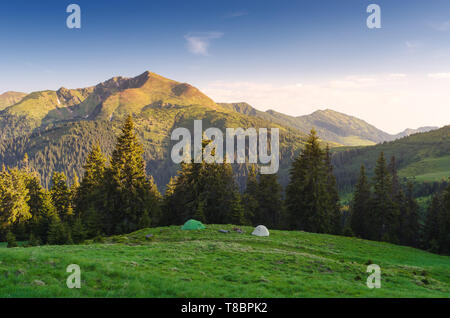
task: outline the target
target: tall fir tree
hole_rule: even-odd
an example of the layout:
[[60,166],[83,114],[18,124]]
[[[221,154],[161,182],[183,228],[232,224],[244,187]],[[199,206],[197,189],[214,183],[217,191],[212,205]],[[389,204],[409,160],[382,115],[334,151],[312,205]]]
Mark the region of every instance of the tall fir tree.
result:
[[147,178],[143,156],[143,149],[134,131],[134,123],[130,114],[124,122],[121,133],[118,138],[111,158],[111,162],[106,174],[107,180],[107,215],[105,219],[106,233],[121,233],[130,232],[138,229],[145,219],[150,218],[154,215],[159,215],[160,204],[159,199],[155,192],[156,187],[153,184],[153,179]]
[[302,152],[293,162],[290,172],[290,181],[286,193],[286,205],[289,215],[289,223],[291,229],[320,233],[332,233],[329,206],[329,196],[327,192],[328,170],[325,164],[325,152],[321,149],[318,136],[313,128],[307,140]]
[[401,208],[400,223],[400,243],[405,245],[417,247],[419,245],[420,235],[419,211],[420,207],[413,195],[413,185],[410,181],[407,186],[407,189],[404,206]]
[[360,171],[359,179],[356,185],[351,206],[351,210],[350,225],[353,233],[359,237],[364,238],[368,238],[370,231],[370,212],[371,192],[370,185],[366,176],[365,170],[365,166],[362,164]]
[[341,210],[340,201],[337,185],[336,177],[334,175],[330,149],[328,143],[325,152],[325,165],[327,172],[327,190],[328,198],[327,200],[330,224],[331,233],[336,234],[341,234],[343,226],[343,222],[340,210]]
[[72,199],[70,188],[68,187],[66,175],[62,172],[54,172],[52,179],[52,185],[50,191],[52,201],[55,207],[59,217],[63,221],[69,221],[72,216],[73,216]]
[[9,230],[15,225],[20,224],[31,218],[30,208],[27,203],[29,199],[29,192],[26,186],[26,176],[22,171],[17,168],[10,169],[8,172],[4,167],[0,173],[0,230],[4,233]]
[[243,203],[245,211],[245,218],[253,225],[259,222],[258,217],[258,212],[259,206],[258,195],[259,191],[257,175],[257,171],[254,164],[252,164],[249,169],[246,183],[246,187],[243,196]]
[[395,209],[392,198],[392,179],[387,167],[383,151],[381,152],[376,165],[374,173],[375,173],[374,180],[374,193],[370,211],[371,211],[370,219],[372,223],[370,231],[369,239],[388,241],[392,242],[396,240],[396,236],[395,229],[397,229],[396,222],[397,218]]
[[278,182],[278,178],[277,174],[267,174],[269,175],[260,174],[257,193],[258,207],[255,217],[255,225],[263,224],[271,228],[280,228],[281,224],[282,211],[283,207],[282,192],[282,187]]
[[47,237],[50,223],[53,217],[57,215],[57,211],[53,204],[50,193],[41,186],[38,175],[34,173],[27,178],[27,184],[26,184],[29,194],[28,206],[30,207],[30,212],[32,216],[28,224],[28,231],[32,233],[35,238],[39,239],[43,243],[47,243]]
[[81,182],[77,190],[74,198],[76,215],[83,221],[85,229],[89,237],[93,237],[105,232],[106,228],[104,222],[105,217],[106,195],[105,191],[106,189],[105,181],[106,159],[101,150],[99,144],[96,144],[89,154],[83,167],[84,169],[84,174]]
[[[230,223],[241,224],[245,222],[241,199],[234,177],[231,164],[227,163],[206,163],[204,160],[199,163],[181,163],[181,169],[174,180],[172,192],[166,195],[164,205],[167,210],[164,212],[165,218],[171,224],[181,224],[191,218],[204,218],[205,222],[210,223],[225,224]],[[202,143],[204,149],[212,141],[204,139]]]
[[423,241],[423,247],[430,250],[430,251],[450,255],[450,184],[443,192],[435,195],[429,207],[426,220]]

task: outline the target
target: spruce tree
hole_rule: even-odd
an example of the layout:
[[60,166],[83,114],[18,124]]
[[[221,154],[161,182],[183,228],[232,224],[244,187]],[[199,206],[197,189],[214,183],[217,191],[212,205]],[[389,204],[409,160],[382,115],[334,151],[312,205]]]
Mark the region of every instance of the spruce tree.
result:
[[55,215],[51,220],[49,227],[48,235],[47,239],[47,243],[51,245],[59,245],[70,244],[72,239],[67,227],[61,221],[58,216]]
[[331,160],[331,155],[329,145],[327,145],[325,152],[325,165],[327,172],[327,192],[328,196],[327,200],[328,208],[327,208],[329,213],[328,217],[330,224],[330,229],[331,233],[336,234],[340,234],[342,231],[342,221],[340,209],[340,200],[338,192],[336,178],[333,172],[333,166]]
[[72,203],[71,197],[72,198],[70,190],[67,184],[67,179],[66,175],[62,172],[54,172],[52,178],[52,186],[50,190],[51,198],[60,219],[63,221],[69,220],[73,216]]
[[156,195],[152,179],[147,178],[145,168],[145,163],[143,157],[143,149],[134,131],[134,123],[130,114],[126,119],[116,143],[115,148],[112,154],[110,166],[107,170],[107,213],[105,222],[107,232],[122,233],[134,231],[139,228],[142,219],[147,212],[150,218],[154,215],[159,215],[159,199]]
[[450,254],[450,184],[444,191],[442,199],[442,210],[440,216],[441,216],[440,227],[440,231],[441,235],[440,240],[440,247],[441,253],[448,255]]
[[18,247],[18,246],[15,235],[10,231],[8,231],[6,237],[7,244],[7,248],[11,248]]
[[27,203],[29,199],[29,193],[26,184],[26,176],[23,172],[16,168],[14,168],[9,171],[3,169],[0,173],[0,228],[8,228],[16,224],[24,222],[31,218],[30,209]]
[[80,217],[77,217],[73,224],[71,232],[73,241],[75,244],[79,244],[83,242],[85,240],[86,236],[86,232],[83,224]]
[[388,241],[392,242],[395,238],[395,232],[396,218],[395,211],[392,199],[392,180],[388,170],[383,152],[381,152],[375,168],[374,185],[374,193],[371,208],[371,215],[369,219],[372,221],[369,239]]
[[105,231],[104,217],[105,218],[104,212],[106,204],[106,198],[105,189],[106,191],[105,179],[106,159],[102,153],[99,145],[97,144],[89,154],[83,167],[84,169],[84,174],[81,182],[76,191],[75,197],[76,215],[82,219],[86,228],[87,234],[90,238],[100,233]]
[[371,193],[370,186],[367,179],[365,171],[365,166],[361,165],[360,174],[358,182],[356,185],[351,206],[351,212],[350,225],[353,233],[359,237],[364,238],[368,238],[370,231],[370,219],[371,215],[370,211]]
[[[181,168],[172,186],[172,190],[165,198],[165,219],[170,220],[172,224],[182,224],[192,218],[204,216],[204,220],[208,223],[225,224],[230,223],[241,224],[245,222],[244,217],[244,212],[231,165],[227,163],[207,163],[203,161],[200,163],[182,163]],[[212,141],[207,140],[203,140],[203,149]]]
[[175,210],[174,205],[176,206],[175,202],[174,201],[174,196],[176,185],[176,181],[177,177],[171,177],[169,182],[166,186],[166,190],[164,196],[161,209],[162,209],[162,214],[160,219],[158,225],[163,226],[167,226],[173,224],[177,224],[171,212]]
[[251,165],[248,174],[247,178],[246,187],[242,199],[245,211],[245,219],[249,221],[252,225],[256,225],[259,221],[258,211],[259,207],[258,198],[258,194],[259,190],[256,170],[255,165]]
[[420,229],[419,218],[419,206],[413,195],[413,185],[410,181],[407,186],[407,189],[404,207],[402,209],[402,213],[400,221],[401,227],[401,233],[399,233],[401,238],[401,243],[406,245],[413,246],[418,246],[419,242],[419,233]]
[[327,187],[328,170],[325,164],[325,153],[321,148],[319,142],[319,138],[313,128],[305,144],[304,149],[298,157],[293,162],[290,172],[290,181],[286,193],[286,205],[289,216],[289,223],[291,229],[320,233],[328,233],[332,232],[330,227],[328,198]]
[[257,212],[255,216],[255,225],[263,224],[271,228],[280,228],[283,204],[282,197],[282,190],[281,186],[278,182],[278,174],[272,174],[266,175],[260,174],[259,177],[258,191],[257,193],[258,207]]
[[442,209],[442,201],[443,203],[442,195],[439,193],[433,196],[430,206],[428,207],[424,230],[423,240],[422,244],[424,248],[433,252],[440,252],[440,239],[441,235],[440,230],[440,216]]

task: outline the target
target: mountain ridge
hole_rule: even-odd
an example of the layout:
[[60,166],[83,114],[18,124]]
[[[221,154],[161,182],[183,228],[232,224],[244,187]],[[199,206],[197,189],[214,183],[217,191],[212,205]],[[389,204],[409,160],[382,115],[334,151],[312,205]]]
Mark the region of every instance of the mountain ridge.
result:
[[[288,180],[291,161],[299,154],[311,127],[316,129],[323,145],[329,144],[331,148],[346,145],[374,145],[374,135],[389,138],[387,134],[357,118],[330,110],[319,110],[309,115],[294,117],[272,111],[262,112],[245,103],[217,103],[190,84],[178,82],[148,71],[135,77],[129,78],[117,76],[90,87],[74,89],[69,89],[62,87],[55,91],[48,90],[30,93],[18,102],[0,111],[0,163],[9,166],[16,166],[26,153],[29,157],[30,167],[34,167],[40,174],[44,185],[49,186],[52,171],[64,171],[71,181],[75,176],[82,177],[84,159],[96,143],[100,144],[106,155],[111,155],[115,137],[119,131],[126,114],[133,114],[137,133],[144,147],[144,158],[147,163],[147,172],[153,175],[158,185],[163,187],[175,173],[179,167],[170,161],[170,149],[174,142],[170,138],[171,132],[178,127],[189,128],[192,133],[194,120],[202,119],[204,129],[215,127],[224,131],[225,128],[280,128],[280,182],[285,185]],[[245,183],[246,165],[236,167],[238,180]]]
[[437,129],[440,127],[428,126],[422,127],[415,129],[408,128],[398,134],[390,134],[381,130],[365,121],[354,116],[345,114],[328,108],[321,110],[317,110],[310,114],[298,116],[292,116],[281,113],[271,109],[264,111],[257,110],[257,109],[245,102],[239,102],[235,103],[218,103],[219,105],[247,115],[263,118],[272,122],[282,123],[291,127],[299,130],[304,133],[308,133],[313,127],[322,138],[347,146],[367,146],[394,140],[408,136],[415,133],[421,133]]

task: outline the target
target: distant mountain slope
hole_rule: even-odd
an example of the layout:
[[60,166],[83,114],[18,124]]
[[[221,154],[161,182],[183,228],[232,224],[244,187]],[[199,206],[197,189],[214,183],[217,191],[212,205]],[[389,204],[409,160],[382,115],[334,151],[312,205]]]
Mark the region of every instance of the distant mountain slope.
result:
[[402,132],[393,136],[392,140],[394,140],[409,136],[413,134],[420,133],[422,133],[432,131],[438,129],[439,129],[439,127],[433,126],[424,126],[426,127],[422,127],[415,129],[409,129],[411,128],[406,129]]
[[245,103],[221,103],[220,105],[236,111],[242,113],[262,118],[269,121],[286,125],[299,130],[304,133],[308,133],[313,127],[323,139],[344,145],[350,146],[357,145],[371,145],[391,139],[391,135],[382,131],[362,120],[352,116],[347,115],[331,110],[320,110],[308,115],[296,117],[287,115],[271,110],[264,112],[256,110],[251,106]]
[[400,177],[413,178],[419,181],[434,181],[447,180],[450,176],[450,125],[445,127],[425,133],[419,133],[390,142],[386,142],[378,145],[366,147],[342,148],[335,149],[336,153],[333,156],[333,163],[335,167],[335,173],[342,189],[348,188],[354,185],[358,177],[360,166],[364,164],[369,175],[371,176],[380,152],[384,152],[387,161],[395,155],[398,166]]
[[27,95],[26,93],[9,91],[2,94],[0,94],[0,110],[2,110],[6,108],[7,107],[19,102]]
[[[194,120],[202,118],[204,130],[210,127],[217,127],[223,131],[229,127],[280,128],[280,169],[282,178],[286,179],[290,161],[302,145],[305,135],[299,131],[290,127],[222,107],[191,85],[174,81],[150,72],[146,72],[134,78],[116,77],[92,87],[71,90],[62,88],[57,91],[44,91],[31,93],[20,102],[0,112],[0,164],[15,166],[27,152],[31,164],[41,175],[44,184],[48,185],[53,171],[63,171],[71,178],[82,175],[82,166],[87,154],[95,143],[100,143],[106,154],[110,154],[117,134],[126,114],[133,114],[137,131],[144,146],[144,156],[148,166],[148,170],[155,178],[159,186],[164,186],[179,167],[171,162],[170,151],[173,143],[170,139],[171,132],[177,127],[192,129]],[[246,173],[245,166],[239,166],[238,176]]]
[[270,122],[274,122],[297,129],[304,133],[308,133],[313,127],[324,140],[332,141],[347,146],[363,146],[374,145],[382,142],[395,140],[416,133],[426,132],[437,129],[439,127],[423,127],[416,129],[408,129],[396,135],[392,135],[381,130],[356,117],[348,115],[329,109],[323,110],[319,110],[309,115],[305,115],[296,117],[287,115],[271,110],[264,112],[258,110],[244,102],[239,103],[219,103],[221,106],[240,113],[265,119]]
[[[359,119],[329,110],[319,111],[307,116],[293,117],[271,111],[265,112],[258,111],[246,103],[218,104],[190,84],[173,81],[151,72],[146,72],[134,78],[115,77],[92,87],[77,89],[61,88],[55,92],[50,90],[31,93],[16,103],[0,111],[0,164],[15,166],[28,153],[30,165],[40,173],[44,184],[48,185],[53,171],[63,171],[71,178],[82,175],[84,160],[94,144],[99,143],[106,154],[110,154],[124,117],[128,113],[133,114],[138,134],[144,146],[144,157],[147,163],[148,172],[152,174],[160,187],[164,186],[179,168],[170,160],[170,151],[174,142],[170,140],[170,133],[177,127],[185,127],[192,130],[194,120],[203,119],[203,128],[216,127],[223,131],[229,127],[280,128],[280,181],[285,186],[288,181],[288,172],[292,159],[299,153],[310,128],[315,127],[323,142],[333,147],[344,145],[363,145],[372,144],[390,136]],[[380,149],[388,148],[387,155],[394,153],[399,159],[409,163],[401,166],[402,174],[434,178],[447,173],[448,139],[437,145],[437,138],[422,140],[422,135],[439,134],[442,129],[423,134],[415,134],[390,144],[364,148],[345,148],[336,155],[336,174],[344,184],[353,182],[361,162],[374,163]],[[243,182],[247,167],[239,164],[236,168],[239,182]],[[408,140],[419,140],[411,146],[401,146]],[[424,174],[418,173],[425,166]],[[430,147],[434,149],[432,153],[428,151]]]

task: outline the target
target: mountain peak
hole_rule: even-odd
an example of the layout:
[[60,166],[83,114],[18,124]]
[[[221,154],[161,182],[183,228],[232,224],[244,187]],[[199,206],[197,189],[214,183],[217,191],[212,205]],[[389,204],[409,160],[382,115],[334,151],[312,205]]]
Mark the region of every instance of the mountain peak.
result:
[[27,94],[25,93],[12,91],[8,91],[0,95],[0,110],[2,110],[21,101]]

